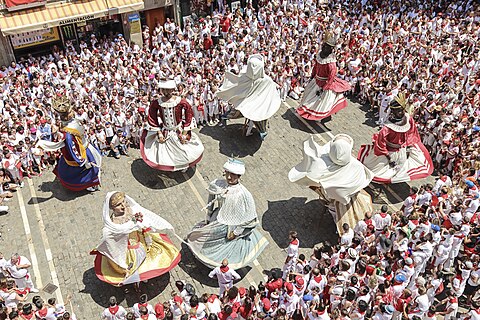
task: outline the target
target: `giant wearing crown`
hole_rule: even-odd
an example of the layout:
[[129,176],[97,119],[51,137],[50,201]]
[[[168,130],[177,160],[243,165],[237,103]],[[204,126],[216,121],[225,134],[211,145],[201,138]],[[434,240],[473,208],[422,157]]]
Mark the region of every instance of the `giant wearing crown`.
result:
[[408,115],[409,106],[407,97],[401,92],[390,104],[391,113],[383,128],[372,137],[372,144],[368,145],[362,145],[358,155],[358,159],[375,174],[373,181],[380,183],[399,183],[424,178],[430,175],[433,171],[433,166],[431,157],[427,150],[421,141],[414,119]]
[[53,101],[52,108],[56,111],[61,122],[60,135],[56,142],[40,140],[37,145],[46,151],[52,151],[61,150],[61,156],[58,160],[54,172],[64,187],[73,191],[79,191],[84,190],[93,191],[97,190],[100,183],[101,154],[86,138],[83,125],[74,117],[73,109],[68,97],[62,96]]

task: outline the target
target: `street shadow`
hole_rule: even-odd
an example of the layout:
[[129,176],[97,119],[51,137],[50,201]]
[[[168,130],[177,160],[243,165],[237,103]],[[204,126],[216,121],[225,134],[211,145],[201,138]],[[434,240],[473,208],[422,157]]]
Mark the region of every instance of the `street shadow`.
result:
[[27,204],[31,205],[35,203],[35,199],[37,204],[43,203],[50,200],[54,198],[59,200],[63,202],[68,202],[92,193],[85,190],[79,191],[73,191],[69,190],[62,186],[62,185],[56,177],[55,180],[42,182],[37,188],[37,190],[43,193],[51,192],[51,195],[47,197],[38,197],[40,196],[30,198]]
[[373,128],[379,127],[376,123],[377,117],[375,117],[375,111],[370,110],[371,107],[369,103],[361,103],[361,102],[357,100],[353,100],[351,101],[359,105],[359,109],[363,111],[365,116],[365,119],[363,123],[364,124]]
[[140,158],[133,161],[131,167],[131,172],[134,178],[141,184],[146,187],[150,189],[166,189],[180,184],[186,181],[185,175],[190,179],[195,173],[195,168],[189,168],[186,173],[182,173],[181,171],[169,172],[156,170],[148,166],[141,158]]
[[166,289],[170,281],[170,275],[167,273],[158,277],[151,279],[146,283],[140,282],[140,292],[135,292],[133,285],[126,286],[130,292],[125,293],[125,287],[116,287],[104,282],[100,281],[96,276],[94,269],[90,268],[83,273],[83,279],[84,289],[80,290],[79,293],[89,294],[95,303],[105,308],[109,306],[109,299],[111,296],[115,296],[119,304],[124,301],[128,307],[132,307],[135,303],[139,301],[141,294],[147,294],[149,300],[152,300]]
[[[227,122],[227,125],[223,126],[206,126],[200,129],[200,133],[208,136],[219,142],[219,151],[220,153],[229,157],[233,156],[235,157],[242,158],[248,156],[253,156],[258,151],[262,144],[262,141],[256,129],[254,128],[251,136],[246,137],[243,133],[243,124]],[[271,138],[267,135],[266,139]]]
[[317,200],[306,202],[307,198],[303,197],[294,197],[287,200],[269,201],[267,210],[263,215],[262,222],[262,226],[265,231],[269,232],[273,240],[279,247],[284,248],[288,246],[288,233],[292,230],[297,231],[300,242],[300,247],[305,248],[311,248],[320,242],[328,240],[332,243],[336,243],[338,237],[336,233],[336,227],[333,219],[324,206]]
[[[188,246],[183,242],[181,252],[182,256],[181,260],[179,264],[180,268],[184,270],[188,275],[200,283],[206,286],[211,287],[218,288],[218,281],[209,277],[208,275],[212,269],[204,265],[195,257],[193,253]],[[248,266],[243,268],[234,270],[238,272],[242,279],[246,276],[246,275],[252,268]],[[215,292],[210,293],[216,293],[217,289]]]
[[[312,134],[312,133],[311,129],[306,126],[296,115],[294,109],[290,108],[289,107],[282,115],[283,119],[288,121],[291,128],[294,129],[302,131],[307,133]],[[323,129],[323,127],[322,129],[316,121],[304,120],[313,128],[313,129],[319,133],[327,132]],[[322,120],[322,124],[331,120],[331,116]],[[331,131],[327,128],[328,130],[326,131]]]

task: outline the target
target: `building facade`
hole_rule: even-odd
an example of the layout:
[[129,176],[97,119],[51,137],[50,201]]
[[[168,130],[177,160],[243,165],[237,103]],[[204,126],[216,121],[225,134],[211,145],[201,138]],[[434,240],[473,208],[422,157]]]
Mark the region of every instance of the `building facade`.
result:
[[10,0],[6,1],[0,9],[0,65],[6,65],[30,54],[35,55],[50,54],[55,45],[59,48],[64,48],[66,43],[70,43],[78,48],[82,41],[87,41],[93,34],[98,37],[116,35],[122,33],[127,40],[135,40],[141,42],[141,25],[147,25],[152,28],[158,23],[163,24],[167,17],[177,18],[177,7],[174,0],[79,0],[44,2],[32,0]]

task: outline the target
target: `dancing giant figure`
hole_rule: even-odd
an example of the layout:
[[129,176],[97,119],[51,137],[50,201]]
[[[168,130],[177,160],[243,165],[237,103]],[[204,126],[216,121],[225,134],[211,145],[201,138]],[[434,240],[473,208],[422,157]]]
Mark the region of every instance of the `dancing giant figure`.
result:
[[60,134],[62,135],[58,142],[53,142],[41,140],[36,145],[46,151],[52,151],[61,150],[61,155],[54,170],[54,172],[64,187],[73,191],[80,191],[85,189],[89,191],[96,191],[100,182],[101,154],[93,145],[88,142],[83,125],[74,117],[73,109],[68,97],[62,96],[53,101],[52,107],[59,115],[61,122]]
[[406,111],[409,107],[404,94],[400,94],[390,104],[391,113],[387,121],[382,129],[372,137],[373,142],[369,145],[362,145],[358,155],[358,159],[375,174],[373,181],[380,183],[399,183],[424,178],[432,174],[434,168],[431,157],[421,140],[420,136],[417,130],[415,121]]

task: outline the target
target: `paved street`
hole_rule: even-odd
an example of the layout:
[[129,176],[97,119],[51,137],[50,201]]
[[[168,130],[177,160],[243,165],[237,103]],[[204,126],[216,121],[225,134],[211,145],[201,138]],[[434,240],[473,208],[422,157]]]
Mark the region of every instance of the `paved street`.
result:
[[[52,295],[58,297],[73,294],[73,309],[80,319],[98,318],[112,293],[126,307],[138,301],[138,293],[123,294],[123,290],[100,282],[93,272],[93,257],[88,253],[100,242],[102,225],[102,209],[105,192],[115,190],[124,191],[145,207],[159,214],[173,224],[176,232],[182,239],[193,225],[205,216],[201,211],[207,197],[205,187],[209,181],[221,176],[223,163],[232,155],[240,158],[246,162],[246,172],[241,181],[253,194],[262,223],[262,231],[267,237],[270,244],[254,265],[242,271],[243,278],[239,284],[246,286],[263,280],[263,271],[282,266],[286,252],[288,230],[298,230],[302,252],[310,254],[312,246],[323,240],[336,241],[335,229],[331,217],[323,214],[323,209],[312,191],[288,182],[287,171],[301,160],[301,143],[316,131],[323,140],[330,140],[329,134],[347,133],[354,138],[357,150],[361,144],[370,142],[371,135],[376,131],[358,105],[352,103],[324,125],[313,123],[307,125],[296,116],[292,107],[296,103],[289,99],[271,121],[268,138],[262,144],[257,134],[250,137],[241,137],[242,120],[230,121],[226,127],[206,127],[199,130],[199,135],[205,146],[204,157],[195,170],[190,170],[186,173],[161,173],[146,166],[140,157],[138,150],[132,150],[130,157],[123,157],[119,160],[104,157],[102,190],[93,194],[85,193],[74,194],[63,189],[51,171],[46,172],[40,177],[27,182],[9,204],[11,208],[9,213],[2,217],[1,230],[2,252],[7,256],[16,251],[30,258],[39,268],[30,270],[38,287],[42,288],[49,283],[60,286]],[[151,300],[165,300],[174,289],[174,281],[181,279],[194,284],[198,292],[217,292],[216,281],[207,278],[208,270],[197,261],[179,239],[170,235],[175,244],[183,247],[181,264],[168,274],[142,285],[142,289],[147,291]],[[399,200],[405,197],[408,190],[408,184],[399,184],[386,189],[380,187],[370,191],[376,196],[374,200],[376,205],[387,202],[398,207]],[[50,297],[49,293],[43,292],[43,296]]]

